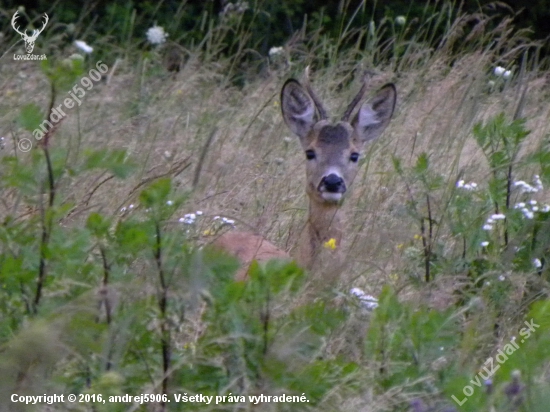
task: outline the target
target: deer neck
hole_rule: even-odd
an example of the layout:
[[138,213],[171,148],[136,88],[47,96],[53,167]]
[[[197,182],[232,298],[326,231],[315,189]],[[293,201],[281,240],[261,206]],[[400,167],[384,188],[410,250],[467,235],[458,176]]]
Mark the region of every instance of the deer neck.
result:
[[310,269],[314,265],[323,249],[337,249],[341,248],[342,230],[340,216],[340,205],[321,203],[310,199],[308,219],[301,237],[299,247],[299,263]]

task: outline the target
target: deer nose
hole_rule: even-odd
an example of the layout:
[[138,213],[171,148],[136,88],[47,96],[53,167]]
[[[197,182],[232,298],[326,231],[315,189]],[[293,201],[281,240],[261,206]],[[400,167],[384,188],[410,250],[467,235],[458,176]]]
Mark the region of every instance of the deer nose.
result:
[[333,193],[343,193],[347,190],[343,179],[339,176],[333,173],[332,173],[322,178],[320,185],[321,190],[323,189],[328,192]]

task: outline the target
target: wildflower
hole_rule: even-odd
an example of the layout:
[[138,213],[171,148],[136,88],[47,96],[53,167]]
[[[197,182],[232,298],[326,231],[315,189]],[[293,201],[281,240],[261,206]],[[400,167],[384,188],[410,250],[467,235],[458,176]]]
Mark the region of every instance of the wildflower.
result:
[[203,234],[205,236],[209,236],[214,234],[212,230],[210,229],[208,229],[204,231]]
[[511,77],[512,72],[510,70],[506,70],[502,75],[503,78],[507,79]]
[[487,247],[489,244],[489,242],[487,241],[483,241],[479,244],[483,247]]
[[76,40],[74,43],[76,47],[82,51],[87,54],[91,53],[93,51],[93,47],[90,46],[85,42],[81,40]]
[[531,200],[530,199],[529,204],[534,205],[538,204],[537,203],[537,201],[535,200]]
[[400,26],[401,26],[405,25],[406,21],[406,17],[401,15],[395,18],[395,23]]
[[550,205],[545,204],[541,210],[542,212],[546,213],[550,211]]
[[504,67],[498,66],[496,68],[495,66],[494,73],[495,75],[500,77],[501,76],[505,73],[506,69]]
[[126,211],[126,207],[122,207],[120,210],[121,213],[124,213]]
[[169,206],[172,206],[173,205],[173,201],[172,200],[169,200],[165,203]]
[[189,225],[194,223],[196,218],[196,215],[193,213],[188,213],[190,214],[185,214],[184,217],[180,218],[179,221],[181,223],[187,224]]
[[284,53],[284,47],[271,47],[268,53],[270,57],[274,57],[279,55],[283,55]]
[[334,238],[330,238],[328,241],[324,242],[323,246],[326,248],[331,250],[335,250],[337,246],[336,244],[336,240]]
[[378,305],[378,299],[374,297],[371,295],[366,294],[362,289],[358,288],[351,288],[350,293],[358,298],[360,302],[362,307],[368,310],[372,310],[376,308]]
[[538,269],[542,267],[542,263],[540,259],[536,258],[534,259],[533,260],[533,265]]
[[526,206],[524,202],[520,202],[518,203],[513,207],[516,208],[525,208],[525,206]]
[[495,86],[495,82],[493,80],[489,80],[491,81],[488,81],[488,85],[491,89],[492,88]]
[[128,208],[131,209],[135,208],[134,207],[134,204],[130,204]]
[[285,143],[289,143],[292,142],[293,139],[291,137],[285,136],[283,139]]
[[456,187],[458,188],[462,188],[464,186],[465,182],[464,180],[460,180],[456,183]]
[[504,214],[500,213],[498,214],[493,214],[491,217],[491,219],[496,220],[503,220],[507,217]]
[[203,212],[199,210],[200,211],[197,211],[195,212],[197,216],[199,216],[203,215]]
[[498,278],[499,281],[504,281],[505,280],[505,276],[504,275],[500,275]]
[[483,230],[489,231],[492,230],[492,225],[488,224],[486,224],[483,226]]
[[147,30],[146,35],[147,39],[151,44],[155,45],[159,45],[165,43],[166,39],[169,35],[164,31],[163,27],[155,25]]
[[522,208],[521,210],[524,215],[527,219],[533,219],[534,215],[532,211],[531,211],[526,208]]
[[224,224],[233,225],[234,225],[235,221],[234,220],[223,217],[221,219]]

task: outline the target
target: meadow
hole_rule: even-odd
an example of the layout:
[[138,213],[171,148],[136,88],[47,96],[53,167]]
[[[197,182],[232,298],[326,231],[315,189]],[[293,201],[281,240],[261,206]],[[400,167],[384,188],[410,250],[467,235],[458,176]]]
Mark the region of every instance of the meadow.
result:
[[[421,22],[388,17],[357,30],[344,26],[336,39],[325,34],[322,27],[311,20],[286,44],[275,44],[267,56],[244,47],[251,31],[237,8],[202,26],[200,43],[180,45],[175,32],[156,44],[131,28],[136,16],[129,12],[120,32],[88,42],[93,52],[68,41],[62,27],[41,33],[35,52],[49,56],[45,61],[13,61],[13,54],[26,51],[7,23],[3,37],[14,36],[0,58],[0,309],[0,411],[251,411],[508,411],[547,412],[550,401],[550,314],[548,257],[550,215],[549,66],[540,43],[513,26],[511,17],[455,13],[447,2]],[[275,261],[253,266],[247,283],[232,280],[239,262],[208,247],[224,230],[248,230],[261,235],[288,252],[294,249],[307,215],[303,150],[282,119],[279,93],[286,78],[303,79],[305,66],[310,66],[312,85],[334,118],[339,117],[366,77],[369,96],[389,81],[396,85],[398,97],[393,119],[382,136],[362,153],[359,172],[344,203],[344,252],[346,263],[329,287],[294,263]],[[28,405],[11,401],[12,395],[77,394],[83,402]],[[124,395],[154,394],[150,401],[114,402]],[[68,98],[58,122],[42,122]],[[361,292],[378,298],[375,310],[360,298]]]

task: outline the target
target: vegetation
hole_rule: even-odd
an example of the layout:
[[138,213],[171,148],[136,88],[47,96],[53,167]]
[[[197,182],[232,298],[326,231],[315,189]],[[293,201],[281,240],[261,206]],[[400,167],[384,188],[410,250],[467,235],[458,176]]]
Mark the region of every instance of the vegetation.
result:
[[[451,3],[437,3],[414,19],[389,8],[376,8],[366,24],[356,25],[356,16],[345,13],[338,30],[325,30],[326,15],[312,14],[288,42],[280,32],[270,40],[257,34],[271,12],[257,2],[219,14],[209,9],[191,24],[185,3],[147,37],[155,11],[147,13],[114,3],[107,9],[108,23],[99,29],[80,20],[68,26],[52,16],[33,51],[49,58],[41,62],[12,60],[14,54],[26,54],[23,43],[7,25],[0,63],[0,203],[0,411],[254,410],[392,411],[546,411],[550,395],[550,309],[548,272],[550,200],[545,188],[550,182],[548,82],[550,66],[542,54],[543,45],[514,27],[510,18],[466,13]],[[347,268],[338,274],[338,287],[329,289],[296,265],[276,261],[253,265],[248,283],[232,281],[238,262],[207,247],[217,234],[234,226],[258,232],[286,250],[294,247],[306,216],[303,176],[304,155],[282,120],[278,95],[285,78],[301,76],[307,65],[312,66],[312,85],[334,114],[341,113],[366,77],[372,90],[389,81],[396,83],[399,98],[394,118],[384,135],[360,158],[361,169],[345,204]],[[65,401],[48,405],[44,398],[35,406],[11,401],[13,396],[65,395]],[[375,310],[362,299],[364,292],[378,297]],[[86,41],[94,50],[74,45],[73,40]],[[72,13],[69,7],[56,9],[60,16]],[[252,47],[259,39],[267,42],[264,48]],[[67,402],[67,394],[77,394],[77,402]],[[155,395],[136,399],[122,398],[142,394]]]

